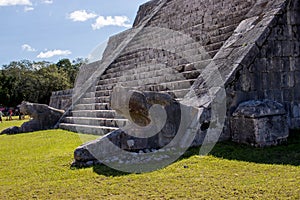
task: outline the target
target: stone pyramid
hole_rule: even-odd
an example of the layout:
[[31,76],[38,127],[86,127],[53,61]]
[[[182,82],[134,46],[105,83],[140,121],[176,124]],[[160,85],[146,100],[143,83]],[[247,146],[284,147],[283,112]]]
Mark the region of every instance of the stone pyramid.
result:
[[[110,99],[114,88],[120,86],[144,92],[148,91],[166,93],[182,104],[205,110],[206,116],[202,123],[212,124],[212,111],[215,104],[223,105],[224,125],[220,139],[224,140],[233,138],[230,123],[230,119],[240,103],[252,100],[262,100],[266,99],[280,103],[286,111],[288,129],[300,128],[300,0],[152,0],[140,6],[134,23],[133,28],[111,37],[103,54],[98,60],[82,67],[72,96],[72,104],[67,115],[61,121],[59,127],[70,131],[102,135],[114,131],[128,123],[127,119],[119,115],[110,107]],[[51,101],[54,106],[61,99],[59,93],[55,93]]]

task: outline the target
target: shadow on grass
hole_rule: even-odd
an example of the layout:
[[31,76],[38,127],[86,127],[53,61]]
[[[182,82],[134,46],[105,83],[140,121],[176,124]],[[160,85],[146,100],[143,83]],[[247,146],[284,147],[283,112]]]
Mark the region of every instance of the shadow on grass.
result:
[[97,166],[93,166],[93,171],[98,174],[101,175],[107,176],[110,177],[110,176],[114,177],[128,175],[129,173],[121,171],[116,170],[109,167],[105,165],[95,165]]
[[[278,146],[262,148],[257,148],[244,145],[237,144],[232,142],[223,142],[216,144],[213,150],[208,154],[216,157],[231,160],[236,160],[250,162],[265,164],[272,164],[289,165],[300,166],[300,131],[291,131],[288,140],[287,144]],[[93,171],[99,175],[110,176],[114,177],[128,175],[129,173],[116,170],[104,165],[98,165],[93,167]],[[178,160],[185,159],[195,155],[199,155],[199,148],[189,148]]]
[[290,165],[299,166],[300,164],[300,131],[291,131],[288,140],[287,144],[278,146],[262,148],[256,148],[244,145],[236,144],[232,142],[226,142],[217,144],[214,149],[210,153],[210,155],[221,158],[232,160],[237,160],[251,162],[266,164],[286,164]]
[[[229,141],[227,142],[221,142],[216,144],[213,149],[209,154],[215,157],[224,159],[251,162],[265,164],[276,164],[289,165],[300,166],[300,130],[296,131],[290,131],[290,135],[289,135],[287,143],[282,145],[262,148],[257,148],[246,145],[234,143]],[[200,147],[195,148],[191,148],[186,151],[185,154],[181,156],[178,160],[185,159],[195,155],[199,155]]]
[[70,169],[73,170],[78,170],[92,168],[93,170],[93,172],[97,173],[99,175],[103,175],[109,177],[115,177],[122,176],[130,174],[130,173],[125,172],[116,170],[107,166],[103,164],[99,164],[91,167],[77,167],[71,166]]

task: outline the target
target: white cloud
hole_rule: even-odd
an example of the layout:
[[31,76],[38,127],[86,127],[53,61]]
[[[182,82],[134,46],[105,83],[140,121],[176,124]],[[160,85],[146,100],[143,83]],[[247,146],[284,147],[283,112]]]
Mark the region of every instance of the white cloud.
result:
[[68,50],[49,50],[51,51],[41,52],[40,53],[37,57],[38,58],[50,58],[56,56],[66,56],[71,54],[72,52]]
[[26,6],[25,8],[24,6],[24,12],[27,12],[35,10],[33,9],[35,8],[31,7]]
[[43,3],[48,4],[52,4],[53,2],[53,0],[43,0]]
[[32,4],[30,0],[0,0],[0,6],[11,6],[20,5],[31,6]]
[[91,19],[97,17],[97,15],[93,13],[89,13],[85,10],[79,10],[75,11],[69,14],[68,18],[69,16],[69,20],[70,19],[74,21],[78,21],[83,22],[89,20],[87,19]]
[[92,27],[94,30],[99,29],[105,26],[118,26],[130,28],[131,26],[131,24],[126,23],[131,21],[129,19],[127,16],[109,16],[105,17],[103,16],[99,16],[94,24],[92,24]]
[[27,44],[23,44],[22,46],[22,50],[30,52],[35,52],[36,50],[34,48]]

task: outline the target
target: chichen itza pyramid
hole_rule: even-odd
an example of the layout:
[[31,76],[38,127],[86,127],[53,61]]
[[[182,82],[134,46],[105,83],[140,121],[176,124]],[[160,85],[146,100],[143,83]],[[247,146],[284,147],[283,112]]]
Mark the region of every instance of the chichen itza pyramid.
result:
[[[81,68],[75,89],[71,91],[54,92],[51,99],[51,106],[61,108],[70,104],[70,95],[73,101],[71,109],[60,123],[60,128],[77,132],[97,134],[102,135],[117,130],[129,120],[117,114],[110,104],[111,95],[115,88],[123,87],[142,92],[158,92],[171,95],[178,103],[201,110],[196,138],[196,144],[200,144],[203,140],[202,134],[220,121],[213,119],[214,104],[223,105],[225,117],[219,140],[233,140],[239,142],[251,144],[256,141],[258,146],[274,144],[278,141],[287,137],[286,130],[300,128],[300,0],[152,0],[140,6],[133,27],[110,38],[102,57],[99,54],[99,60],[86,65]],[[247,121],[253,126],[268,132],[263,135],[243,136],[243,129],[251,130],[247,125]],[[259,126],[264,123],[274,123],[269,128],[276,127],[277,131],[283,131],[279,136]]]

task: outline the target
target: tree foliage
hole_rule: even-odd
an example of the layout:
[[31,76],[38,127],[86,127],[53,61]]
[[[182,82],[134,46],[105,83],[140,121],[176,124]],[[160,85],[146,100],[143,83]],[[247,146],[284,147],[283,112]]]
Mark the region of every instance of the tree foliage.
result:
[[21,103],[23,100],[31,102],[48,104],[50,99],[51,94],[53,91],[69,89],[73,87],[78,72],[80,67],[84,63],[84,59],[77,59],[72,62],[68,59],[62,59],[55,64],[44,61],[42,62],[34,62],[26,60],[18,61],[14,61],[7,65],[4,65],[0,71],[0,104],[7,106],[15,106]]

